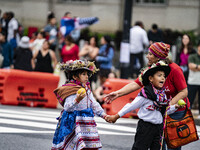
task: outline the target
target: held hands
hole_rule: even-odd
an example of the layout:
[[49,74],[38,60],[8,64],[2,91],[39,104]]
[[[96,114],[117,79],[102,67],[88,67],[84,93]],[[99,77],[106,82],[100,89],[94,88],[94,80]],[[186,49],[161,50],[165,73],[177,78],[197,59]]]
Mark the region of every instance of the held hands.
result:
[[107,115],[105,118],[106,121],[110,123],[115,123],[117,120],[118,119],[121,117],[117,114],[115,115]]
[[105,99],[106,103],[110,103],[114,100],[119,97],[118,93],[119,92],[115,91],[113,92],[112,92],[109,94],[105,96]]

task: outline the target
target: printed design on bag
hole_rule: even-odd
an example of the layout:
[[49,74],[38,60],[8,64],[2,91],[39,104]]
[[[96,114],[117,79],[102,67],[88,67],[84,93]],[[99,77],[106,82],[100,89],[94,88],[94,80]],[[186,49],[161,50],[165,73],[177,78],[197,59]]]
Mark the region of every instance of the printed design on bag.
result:
[[178,137],[183,139],[188,137],[189,135],[190,137],[190,130],[187,124],[184,124],[177,127],[177,135],[180,136]]

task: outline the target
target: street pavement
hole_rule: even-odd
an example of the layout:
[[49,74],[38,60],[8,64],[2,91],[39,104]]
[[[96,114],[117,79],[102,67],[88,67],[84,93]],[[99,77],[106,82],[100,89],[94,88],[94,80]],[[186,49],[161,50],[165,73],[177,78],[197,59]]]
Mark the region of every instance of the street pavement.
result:
[[[0,149],[5,150],[48,150],[51,148],[51,144],[53,136],[56,126],[57,122],[56,118],[59,116],[61,109],[37,108],[32,107],[12,106],[0,105]],[[121,118],[114,124],[110,124],[106,122],[101,118],[95,116],[95,118],[103,147],[102,150],[130,150],[133,143],[134,138],[138,119]],[[189,144],[183,147],[183,150],[199,150],[200,140]],[[200,126],[197,125],[198,134],[200,137]]]

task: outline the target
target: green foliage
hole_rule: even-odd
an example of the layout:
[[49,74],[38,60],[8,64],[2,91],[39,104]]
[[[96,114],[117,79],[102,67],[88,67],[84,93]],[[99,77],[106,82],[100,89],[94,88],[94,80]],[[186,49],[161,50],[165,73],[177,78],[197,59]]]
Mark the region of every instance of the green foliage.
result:
[[195,30],[186,30],[188,31],[184,30],[182,31],[174,30],[174,31],[170,29],[163,29],[164,38],[164,42],[167,43],[171,45],[177,45],[177,44],[179,45],[181,41],[181,39],[184,34],[188,34],[191,38],[191,39],[193,46],[197,46],[199,39],[200,41],[200,36],[196,35],[196,34]]
[[189,30],[187,31],[182,31],[182,35],[187,34],[191,37],[191,39],[193,46],[196,46],[197,45],[199,40],[199,36],[196,35],[194,30]]
[[24,28],[23,35],[24,36],[28,36],[28,28]]

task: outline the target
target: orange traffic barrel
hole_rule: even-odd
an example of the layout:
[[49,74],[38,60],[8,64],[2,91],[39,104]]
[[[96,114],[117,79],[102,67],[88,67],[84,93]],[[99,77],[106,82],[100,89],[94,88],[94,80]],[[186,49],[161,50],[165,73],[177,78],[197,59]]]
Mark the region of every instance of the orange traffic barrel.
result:
[[[107,111],[105,112],[109,115],[113,115],[118,113],[123,107],[125,105],[128,103],[131,103],[133,101],[140,91],[140,89],[136,91],[124,96],[120,97],[116,99],[110,104],[105,103],[101,106]],[[119,79],[115,78],[111,79],[107,79],[103,86],[104,88],[103,94],[108,94],[114,91],[116,91],[120,89],[129,83],[133,82],[133,81],[125,79]],[[137,109],[130,112],[123,116],[124,118],[137,117],[137,113],[139,109]]]
[[56,108],[57,106],[57,102],[55,94],[53,92],[54,89],[57,88],[59,80],[59,76],[56,76],[50,73],[36,72],[31,72],[14,69],[0,69],[0,102],[1,104],[10,105],[19,105],[35,107],[41,107]]

